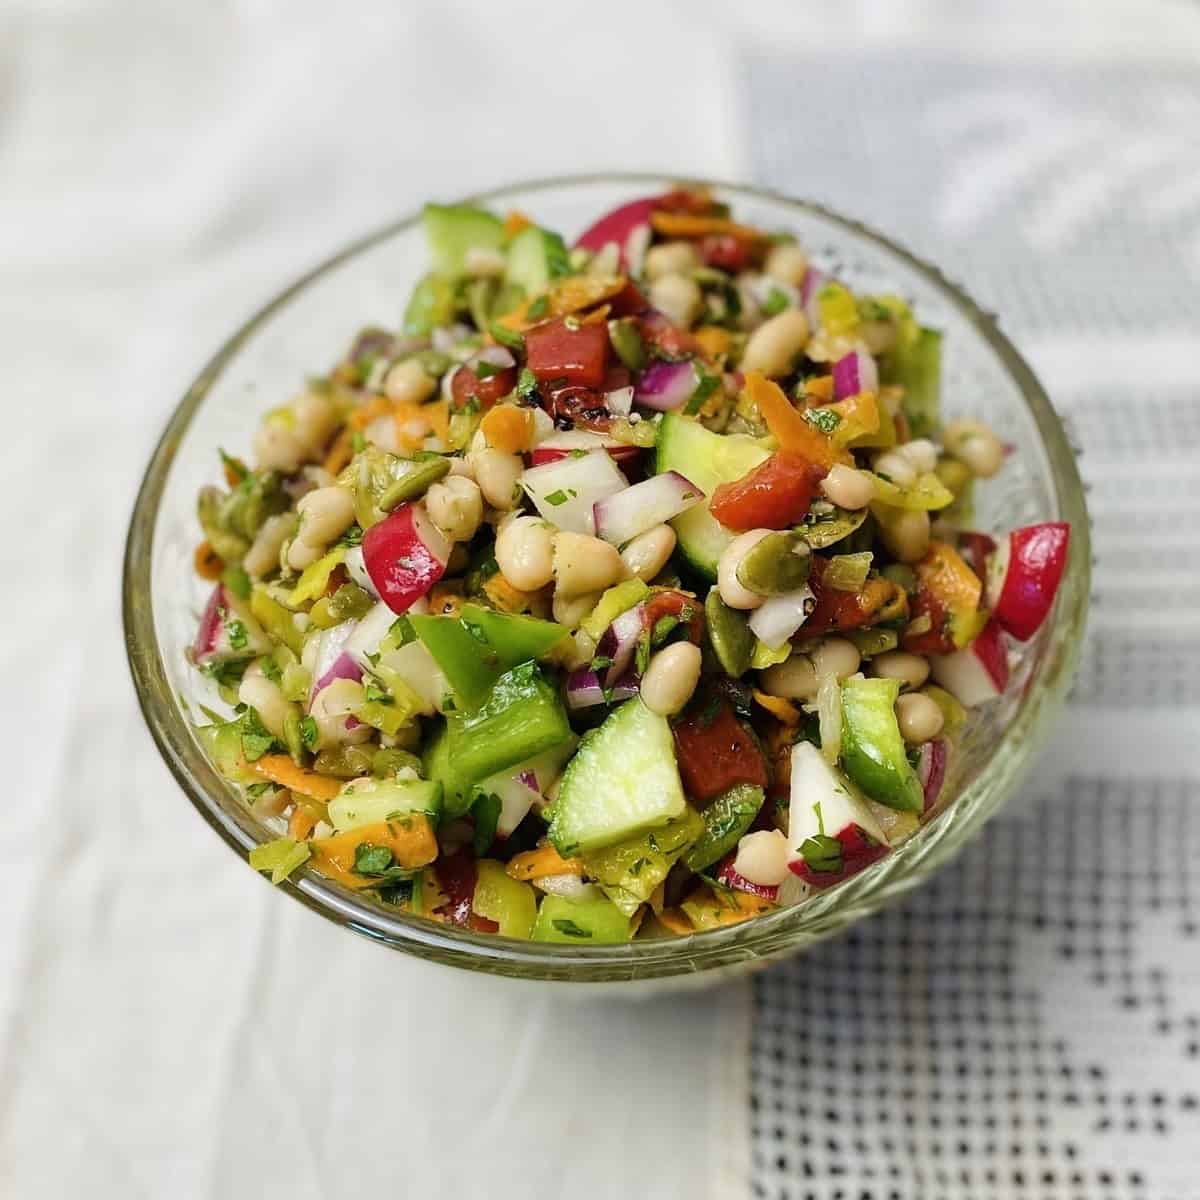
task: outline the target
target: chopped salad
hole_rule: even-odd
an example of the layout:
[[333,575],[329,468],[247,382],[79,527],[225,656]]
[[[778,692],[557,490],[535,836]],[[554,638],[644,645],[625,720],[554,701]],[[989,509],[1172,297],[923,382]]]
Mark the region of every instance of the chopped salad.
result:
[[216,765],[274,836],[250,855],[278,883],[306,864],[331,880],[422,917],[510,937],[580,945],[689,934],[746,920],[850,877],[911,836],[936,808],[967,711],[999,697],[1008,683],[1010,654],[1046,621],[1067,559],[1069,527],[1047,522],[994,537],[971,529],[972,486],[1002,469],[1007,447],[980,421],[939,419],[940,339],[898,295],[860,295],[813,263],[792,235],[742,225],[707,188],[686,187],[629,203],[602,217],[571,245],[524,214],[431,204],[423,211],[432,267],[412,291],[399,329],[364,328],[334,367],[263,419],[247,461],[221,451],[226,485],[201,490],[196,571],[213,585],[189,656],[233,713],[209,709],[198,732]]

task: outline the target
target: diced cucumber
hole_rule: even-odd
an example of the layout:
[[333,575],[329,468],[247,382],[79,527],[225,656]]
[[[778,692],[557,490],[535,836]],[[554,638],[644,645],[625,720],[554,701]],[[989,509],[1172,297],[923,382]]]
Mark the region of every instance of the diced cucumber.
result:
[[467,205],[440,205],[431,203],[426,205],[423,212],[423,222],[436,274],[453,278],[463,275],[466,253],[473,248],[499,250],[503,242],[503,222],[492,213]]
[[754,821],[764,801],[765,795],[762,788],[749,784],[736,784],[713,800],[703,813],[704,831],[696,842],[688,849],[683,860],[686,866],[694,872],[700,872],[717,862],[732,850]]
[[628,941],[631,935],[630,918],[597,889],[589,889],[587,894],[576,900],[554,895],[546,895],[542,900],[532,932],[532,940],[575,945],[615,944]]
[[880,380],[885,384],[898,384],[904,388],[902,406],[912,437],[926,437],[938,427],[940,419],[941,331],[919,326],[906,302],[895,296],[885,296],[877,298],[891,313],[897,325],[896,344],[879,358]]
[[240,723],[235,720],[196,727],[195,732],[220,773],[232,782],[245,785],[263,783],[263,777],[247,764],[243,751]]
[[436,821],[442,805],[442,785],[438,782],[419,780],[376,779],[367,777],[349,781],[328,805],[329,819],[336,830],[341,831],[385,821],[394,814],[422,812]]
[[923,791],[915,771],[909,762],[893,707],[901,685],[899,680],[883,678],[852,678],[842,684],[842,713],[843,719],[841,761],[846,774],[870,799],[894,809],[919,813],[923,806]]
[[562,856],[602,849],[680,816],[685,810],[685,799],[675,759],[674,740],[666,718],[654,714],[636,697],[613,712],[599,728],[587,734],[563,775],[548,834]]
[[463,815],[470,804],[473,785],[490,775],[531,758],[574,737],[558,691],[552,686],[534,663],[526,663],[507,672],[496,681],[482,705],[474,713],[451,712],[444,727],[431,743],[425,757],[426,775],[444,786],[444,815],[450,819]]
[[686,807],[682,816],[654,830],[583,856],[587,876],[596,880],[609,899],[624,913],[631,916],[665,879],[674,864],[704,833],[705,822],[693,808]]
[[414,288],[404,312],[403,327],[405,333],[418,336],[430,333],[434,328],[450,324],[454,319],[456,308],[453,284],[448,279],[435,273],[424,275]]
[[[697,421],[677,413],[667,413],[663,419],[657,442],[656,472],[661,473],[671,470],[678,472],[704,490],[709,499],[720,484],[740,479],[769,456],[769,452],[758,440],[742,435],[720,435],[707,430]],[[671,521],[677,533],[680,550],[693,568],[715,582],[720,555],[735,535],[716,522],[706,503],[692,508]]]
[[570,267],[567,248],[560,235],[531,225],[516,236],[509,247],[505,279],[506,284],[519,286],[527,296],[533,296],[544,290],[552,280],[569,273]]

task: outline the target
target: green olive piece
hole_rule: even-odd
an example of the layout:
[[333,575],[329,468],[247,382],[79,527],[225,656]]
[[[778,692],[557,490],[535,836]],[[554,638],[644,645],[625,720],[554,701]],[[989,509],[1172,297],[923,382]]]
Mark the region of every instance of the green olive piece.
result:
[[863,659],[870,658],[895,649],[898,645],[898,634],[894,629],[875,628],[847,630],[841,634],[854,644]]
[[352,779],[372,773],[373,755],[370,749],[355,745],[344,745],[320,751],[316,756],[313,763],[313,769],[319,773],[341,779]]
[[709,639],[718,661],[725,672],[733,678],[739,678],[749,669],[755,642],[754,636],[749,629],[747,616],[724,604],[717,588],[713,587],[708,594],[705,604],[706,623]]
[[812,506],[803,523],[797,530],[812,549],[822,549],[838,542],[851,535],[863,525],[868,515],[868,509],[854,510],[842,509],[826,501],[817,501]]
[[408,471],[388,487],[380,498],[379,507],[383,512],[390,512],[405,502],[417,499],[425,493],[431,485],[446,476],[450,469],[450,462],[443,456],[413,463]]
[[795,591],[804,585],[808,578],[811,566],[811,551],[803,537],[790,531],[771,532],[755,544],[744,556],[736,568],[737,581],[744,587],[763,596],[784,595]]

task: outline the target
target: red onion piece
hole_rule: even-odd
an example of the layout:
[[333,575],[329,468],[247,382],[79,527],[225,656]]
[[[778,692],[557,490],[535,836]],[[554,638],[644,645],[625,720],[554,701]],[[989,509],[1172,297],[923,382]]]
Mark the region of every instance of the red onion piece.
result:
[[222,627],[222,612],[228,609],[228,598],[224,585],[218,583],[211,594],[201,617],[193,645],[193,657],[196,664],[202,664],[216,651]]
[[856,350],[842,357],[833,366],[833,383],[836,400],[866,392],[878,393],[879,387],[878,371],[874,359],[864,351]]
[[801,289],[801,299],[810,327],[814,330],[819,326],[820,318],[817,296],[821,287],[829,277],[826,273],[810,266],[805,275]]
[[924,797],[923,812],[928,812],[936,803],[945,779],[947,760],[947,744],[945,739],[939,738],[922,744],[918,764],[918,777],[923,789]]
[[623,677],[634,657],[638,640],[645,627],[645,607],[639,604],[616,617],[601,636],[597,644],[596,656],[612,659],[611,666],[605,669],[603,682],[605,686],[613,687]]
[[[566,700],[568,708],[574,710],[601,705],[607,702],[604,689],[596,673],[585,667],[581,667],[572,672],[568,678]],[[636,675],[632,675],[618,683],[611,689],[609,698],[614,703],[629,699],[637,694],[640,681]]]
[[639,376],[635,394],[635,402],[660,411],[669,411],[681,408],[690,398],[698,385],[698,377],[693,363],[689,360],[680,362],[655,362],[646,367]]
[[737,872],[734,867],[736,852],[730,854],[720,863],[715,878],[727,887],[773,902],[778,899],[779,885],[765,885],[753,883]]
[[654,476],[595,503],[593,511],[597,536],[619,547],[647,530],[669,521],[706,499],[704,491],[678,472],[669,471]]

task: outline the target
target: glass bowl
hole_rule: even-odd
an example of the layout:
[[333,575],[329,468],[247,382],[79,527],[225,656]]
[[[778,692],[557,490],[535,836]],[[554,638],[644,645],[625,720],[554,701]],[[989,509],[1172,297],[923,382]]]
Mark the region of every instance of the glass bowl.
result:
[[[507,939],[429,922],[354,894],[305,867],[281,888],[325,917],[397,949],[449,965],[514,977],[598,984],[711,982],[806,948],[848,926],[916,886],[956,852],[1014,790],[1066,692],[1081,645],[1089,587],[1089,530],[1082,487],[1069,439],[1037,379],[988,314],[934,269],[877,233],[815,205],[754,188],[713,184],[747,224],[795,231],[817,264],[862,289],[895,291],[911,299],[922,322],[944,330],[943,414],[979,415],[1016,448],[1001,476],[978,488],[978,526],[991,531],[1040,520],[1065,519],[1073,528],[1070,559],[1054,613],[1023,653],[1008,692],[969,726],[947,785],[954,798],[907,842],[854,878],[801,904],[738,925],[679,938],[580,948]],[[193,512],[197,490],[218,475],[217,447],[245,448],[261,414],[295,393],[308,373],[333,363],[362,325],[396,326],[412,283],[426,269],[426,247],[417,215],[358,241],[298,280],[242,326],[204,368],[175,410],[149,464],[133,511],[124,564],[124,624],[128,655],[143,714],[166,763],[195,807],[241,858],[269,835],[208,761],[190,725],[198,703],[211,702],[210,684],[188,666],[185,655],[207,587],[193,574],[192,553],[201,535]],[[597,215],[636,196],[668,189],[671,180],[634,174],[559,179],[513,185],[474,198],[499,209],[517,208],[572,238]]]

